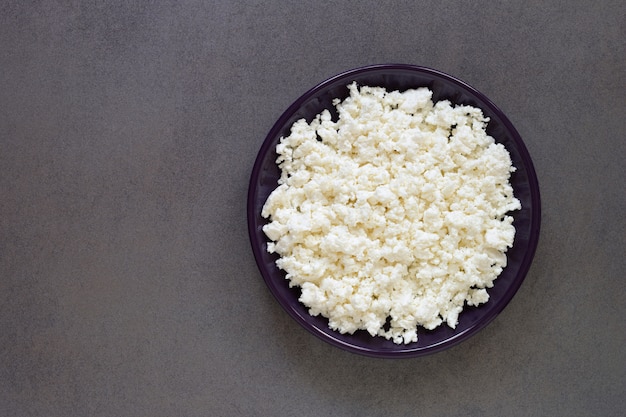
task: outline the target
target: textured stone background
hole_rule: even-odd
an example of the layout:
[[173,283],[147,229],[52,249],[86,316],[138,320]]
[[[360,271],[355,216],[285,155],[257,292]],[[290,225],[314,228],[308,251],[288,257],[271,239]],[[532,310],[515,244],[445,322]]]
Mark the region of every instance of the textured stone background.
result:
[[[625,206],[625,3],[621,1],[367,1],[280,2],[276,1],[8,1],[0,2],[0,415],[5,416],[532,416],[618,416],[626,409]],[[476,337],[443,353],[409,360],[379,360],[348,354],[311,336],[284,313],[264,285],[253,258],[246,231],[246,195],[251,167],[264,137],[278,116],[305,90],[336,73],[362,65],[390,62],[430,66],[458,77],[485,93],[508,115],[524,139],[533,158],[541,186],[543,210],[542,235],[534,263],[523,286],[503,313]]]

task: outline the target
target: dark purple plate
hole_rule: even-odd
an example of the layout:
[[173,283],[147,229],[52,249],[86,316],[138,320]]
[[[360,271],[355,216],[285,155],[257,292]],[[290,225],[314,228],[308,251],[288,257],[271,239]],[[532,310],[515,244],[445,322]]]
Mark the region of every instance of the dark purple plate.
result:
[[[282,306],[297,322],[314,335],[335,346],[354,353],[375,357],[393,358],[422,356],[440,351],[464,341],[482,329],[496,317],[510,301],[521,285],[531,264],[538,242],[540,226],[540,199],[538,183],[530,156],[520,136],[509,120],[487,97],[464,82],[436,70],[412,65],[391,64],[367,66],[341,73],[312,88],[294,102],[280,117],[270,131],[260,149],[251,174],[247,204],[248,226],[254,256],[267,286]],[[512,213],[516,232],[514,244],[507,253],[509,263],[488,292],[491,300],[478,307],[465,307],[454,330],[444,324],[430,331],[418,327],[418,341],[407,345],[398,345],[381,337],[373,337],[363,330],[352,334],[342,334],[329,328],[327,318],[310,316],[306,307],[298,301],[300,288],[289,288],[284,272],[275,265],[276,255],[266,252],[268,240],[261,228],[268,222],[260,214],[267,197],[276,188],[280,172],[275,162],[276,158],[275,148],[281,137],[289,135],[292,124],[303,117],[309,122],[324,109],[329,109],[334,116],[332,102],[334,98],[345,99],[349,93],[346,86],[355,80],[360,85],[385,87],[388,91],[403,90],[425,86],[433,90],[433,102],[448,99],[454,104],[463,104],[481,108],[490,121],[486,132],[507,148],[516,169],[510,180],[516,197],[521,201],[522,209]]]

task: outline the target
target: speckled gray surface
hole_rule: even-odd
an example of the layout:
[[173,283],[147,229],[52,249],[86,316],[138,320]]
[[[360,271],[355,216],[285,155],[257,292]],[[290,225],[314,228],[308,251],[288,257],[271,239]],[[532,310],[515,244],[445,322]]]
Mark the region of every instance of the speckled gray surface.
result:
[[[408,1],[319,2],[149,1],[8,1],[0,2],[0,416],[18,416],[618,416],[626,409],[625,204],[624,178],[626,89],[624,2],[546,1],[470,2]],[[344,352],[309,335],[281,310],[263,283],[253,259],[246,231],[245,203],[250,171],[263,137],[286,107],[308,88],[334,74],[360,65],[397,62],[433,67],[463,79],[490,97],[515,124],[533,157],[542,192],[543,216],[541,239],[533,266],[518,294],[499,317],[475,337],[447,351],[423,358],[381,361]]]

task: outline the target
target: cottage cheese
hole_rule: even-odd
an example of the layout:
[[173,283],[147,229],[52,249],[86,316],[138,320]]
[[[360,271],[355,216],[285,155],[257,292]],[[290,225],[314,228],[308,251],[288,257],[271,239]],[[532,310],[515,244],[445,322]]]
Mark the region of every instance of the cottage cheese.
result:
[[445,323],[453,329],[465,304],[473,306],[488,302],[490,288],[507,263],[505,251],[513,245],[515,230],[508,212],[522,208],[508,180],[514,169],[508,151],[486,133],[487,119],[478,108],[452,104],[448,101],[432,102],[432,91],[426,88],[390,92],[378,87],[359,86],[354,83],[348,86],[350,94],[344,101],[334,100],[339,117],[335,122],[327,109],[308,123],[303,119],[294,123],[289,136],[282,138],[276,148],[281,175],[278,186],[268,198],[262,210],[262,216],[271,220],[262,228],[269,239],[267,250],[280,255],[276,265],[285,271],[290,284],[301,288],[300,300],[312,314],[327,317],[331,328],[342,333],[352,333],[361,329],[399,344],[416,342],[418,326],[431,330]]

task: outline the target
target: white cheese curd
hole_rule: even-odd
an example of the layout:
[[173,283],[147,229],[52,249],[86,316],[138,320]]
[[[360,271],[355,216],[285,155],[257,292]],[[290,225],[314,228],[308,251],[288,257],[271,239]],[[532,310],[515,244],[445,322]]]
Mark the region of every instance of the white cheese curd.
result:
[[360,329],[402,345],[417,341],[418,326],[431,330],[444,323],[454,329],[465,304],[473,306],[488,302],[488,290],[506,265],[506,250],[513,245],[515,230],[508,212],[522,208],[509,182],[510,174],[514,171],[508,151],[485,132],[488,120],[478,108],[452,104],[448,101],[432,102],[432,92],[426,88],[388,92],[384,88],[352,85],[348,86],[350,94],[344,101],[334,100],[339,117],[334,122],[326,109],[309,124],[303,119],[294,123],[289,136],[282,138],[276,148],[281,175],[278,186],[267,199],[261,214],[270,221],[263,229],[269,240],[268,251],[280,255],[276,265],[285,271],[290,284],[301,288],[300,300],[312,314],[327,317],[331,328],[342,333],[352,333]]

